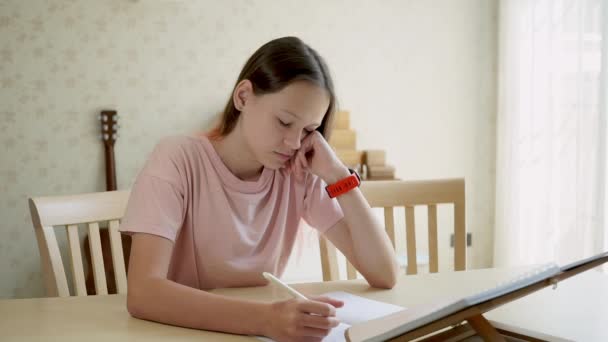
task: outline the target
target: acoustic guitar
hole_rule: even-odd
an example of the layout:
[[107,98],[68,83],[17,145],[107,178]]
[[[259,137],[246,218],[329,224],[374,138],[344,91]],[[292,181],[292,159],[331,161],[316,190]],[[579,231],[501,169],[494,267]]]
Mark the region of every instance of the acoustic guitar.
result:
[[[119,117],[116,111],[112,110],[105,110],[100,113],[99,117],[101,136],[104,148],[105,162],[106,191],[112,191],[117,190],[116,171],[116,166],[114,148],[118,135],[118,131],[119,127],[118,122]],[[115,277],[111,254],[111,250],[109,232],[107,227],[100,227],[100,237],[102,253],[107,284],[109,294],[117,294]],[[89,245],[89,239],[87,235],[84,242],[85,257],[88,265],[88,271],[86,281],[87,294],[91,295],[96,294],[94,280],[91,255]],[[131,246],[131,240],[130,236],[121,234],[122,245],[125,264],[125,268],[128,272],[128,263]]]
[[104,144],[105,158],[106,182],[106,191],[112,191],[117,190],[116,179],[116,170],[114,148],[116,140],[118,137],[118,116],[116,111],[112,110],[103,110],[99,116],[101,132],[101,138]]

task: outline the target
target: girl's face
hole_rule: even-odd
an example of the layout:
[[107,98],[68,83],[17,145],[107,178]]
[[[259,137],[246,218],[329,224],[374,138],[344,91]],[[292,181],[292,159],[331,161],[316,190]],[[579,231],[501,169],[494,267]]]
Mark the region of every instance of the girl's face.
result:
[[318,86],[311,82],[299,81],[292,83],[277,93],[267,94],[258,96],[253,93],[250,81],[244,80],[236,89],[234,99],[238,109],[241,105],[240,126],[241,132],[255,159],[264,166],[271,169],[281,168],[301,146],[301,141],[311,132],[320,126],[329,105],[330,99],[325,89]]

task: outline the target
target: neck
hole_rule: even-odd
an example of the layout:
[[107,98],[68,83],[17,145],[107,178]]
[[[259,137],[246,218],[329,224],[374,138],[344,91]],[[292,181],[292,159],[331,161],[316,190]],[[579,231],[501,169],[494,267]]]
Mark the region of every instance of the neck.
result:
[[238,124],[227,136],[211,140],[211,142],[222,161],[233,174],[238,178],[245,181],[254,181],[260,178],[264,166],[256,160],[251,150],[243,137],[240,133]]

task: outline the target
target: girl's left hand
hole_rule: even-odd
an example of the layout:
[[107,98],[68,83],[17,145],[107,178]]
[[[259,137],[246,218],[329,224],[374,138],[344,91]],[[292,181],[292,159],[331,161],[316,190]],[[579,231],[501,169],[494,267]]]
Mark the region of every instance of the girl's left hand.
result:
[[289,162],[287,167],[293,172],[298,179],[302,180],[307,172],[311,172],[324,180],[327,184],[331,184],[342,178],[347,177],[350,173],[344,164],[339,160],[334,151],[319,131],[313,131],[302,140],[300,149],[297,151]]

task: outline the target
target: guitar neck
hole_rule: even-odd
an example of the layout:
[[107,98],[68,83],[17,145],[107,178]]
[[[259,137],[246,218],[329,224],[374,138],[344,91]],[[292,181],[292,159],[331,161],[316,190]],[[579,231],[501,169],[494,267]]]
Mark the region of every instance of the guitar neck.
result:
[[114,149],[113,145],[105,145],[105,156],[106,178],[106,191],[112,191],[117,190],[116,172],[115,161]]

